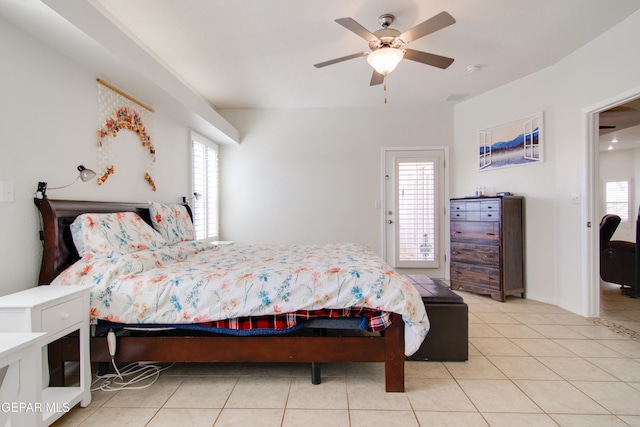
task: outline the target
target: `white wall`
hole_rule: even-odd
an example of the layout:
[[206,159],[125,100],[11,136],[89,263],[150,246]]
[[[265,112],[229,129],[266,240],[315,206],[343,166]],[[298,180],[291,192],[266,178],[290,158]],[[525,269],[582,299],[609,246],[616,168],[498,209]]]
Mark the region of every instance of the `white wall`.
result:
[[[39,214],[32,200],[38,181],[46,181],[53,187],[70,183],[77,175],[76,166],[82,164],[94,170],[98,169],[98,153],[96,135],[98,124],[98,112],[96,76],[4,20],[0,16],[0,51],[2,55],[2,77],[0,81],[0,115],[2,122],[0,129],[0,181],[13,181],[15,189],[15,202],[0,204],[0,295],[35,286],[41,257],[41,244],[38,238]],[[177,201],[189,191],[188,166],[188,129],[160,113],[156,113],[152,136],[157,152],[155,179],[159,191],[154,193],[144,179],[144,150],[134,132],[122,130],[112,145],[116,171],[102,187],[94,181],[84,183],[79,182],[68,188],[49,192],[49,197],[60,199],[142,201],[149,199],[164,201]]]
[[[640,37],[640,13],[636,13],[620,24],[551,67],[457,105],[454,114],[454,148],[452,154],[452,167],[453,171],[452,196],[468,196],[478,183],[526,196],[526,281],[528,297],[558,305],[578,313],[587,314],[583,294],[587,286],[583,274],[586,268],[582,260],[583,230],[582,205],[571,203],[571,193],[583,191],[586,178],[585,164],[587,155],[582,110],[637,87],[640,93],[640,57],[637,53],[637,41]],[[478,130],[541,111],[544,112],[545,163],[484,172],[477,172],[476,159]]]
[[[452,142],[452,106],[435,110],[400,110],[384,106],[372,109],[318,110],[230,110],[223,113],[242,132],[243,142],[241,146],[221,146],[222,238],[254,243],[267,242],[274,243],[348,241],[362,242],[381,253],[381,211],[373,203],[381,198],[381,146],[446,146]],[[0,296],[37,284],[42,245],[38,239],[39,215],[32,199],[38,180],[46,181],[53,187],[71,182],[75,177],[77,164],[98,170],[98,152],[95,134],[99,124],[95,74],[0,18],[0,49],[3,53],[3,77],[0,81],[0,111],[5,125],[0,127],[0,180],[14,182],[16,202],[0,204],[0,234],[2,238],[0,264]],[[67,189],[49,191],[49,197],[60,199],[140,201],[148,200],[176,201],[189,190],[188,161],[188,128],[157,111],[152,136],[157,152],[155,175],[158,190],[155,194],[143,179],[144,153],[135,134],[128,131],[120,132],[113,145],[116,171],[102,187],[93,182],[75,184]]]
[[599,153],[600,176],[601,206],[599,206],[600,218],[605,215],[605,183],[612,181],[630,181],[631,188],[630,213],[631,215],[628,222],[623,222],[618,226],[611,240],[635,241],[635,231],[637,210],[635,209],[637,199],[634,193],[636,168],[640,167],[637,163],[639,157],[640,149],[634,150],[619,150],[603,151]]
[[[636,40],[640,39],[640,12],[552,67],[457,105],[454,115],[449,104],[438,110],[380,108],[331,110],[229,110],[219,112],[242,132],[242,145],[221,147],[222,238],[246,242],[282,243],[348,240],[365,243],[381,253],[381,212],[372,206],[380,198],[381,146],[451,146],[452,198],[471,194],[477,184],[526,196],[526,263],[528,296],[583,313],[582,217],[580,204],[571,204],[570,195],[584,188],[586,158],[582,109],[640,86],[640,62]],[[73,180],[78,163],[97,169],[95,133],[97,126],[96,76],[0,18],[0,50],[3,54],[0,108],[0,180],[15,183],[15,203],[0,204],[1,222],[0,295],[36,285],[41,248],[37,236],[39,218],[31,198],[39,179],[56,186]],[[188,128],[157,112],[153,139],[158,152],[156,171],[157,193],[153,193],[139,175],[142,154],[119,137],[114,156],[125,150],[115,175],[101,188],[91,181],[49,194],[56,198],[137,201],[151,199],[171,201],[188,192]],[[476,166],[477,130],[502,123],[539,111],[544,111],[545,163],[480,173]]]
[[381,255],[382,210],[374,208],[374,202],[381,199],[381,147],[449,146],[452,140],[452,109],[448,107],[435,110],[413,109],[397,109],[384,106],[370,109],[223,110],[219,113],[239,130],[243,137],[241,146],[221,146],[221,218],[222,238],[248,243],[310,243],[348,241],[364,243]]

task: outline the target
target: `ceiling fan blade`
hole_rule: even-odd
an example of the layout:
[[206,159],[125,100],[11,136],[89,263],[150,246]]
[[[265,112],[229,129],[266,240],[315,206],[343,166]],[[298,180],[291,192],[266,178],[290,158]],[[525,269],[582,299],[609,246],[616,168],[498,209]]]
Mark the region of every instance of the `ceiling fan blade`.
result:
[[410,42],[444,28],[453,24],[457,21],[448,13],[443,11],[439,14],[415,26],[401,34],[399,38],[406,43],[410,43]]
[[442,56],[406,48],[404,58],[436,67],[440,68],[445,69],[451,65],[455,59]]
[[378,85],[383,83],[384,79],[384,75],[374,70],[373,71],[372,77],[370,82],[370,86],[373,86]]
[[374,41],[378,38],[372,33],[350,17],[344,17],[346,18],[341,18],[334,20],[336,22],[357,35],[368,41]]
[[313,65],[317,68],[319,68],[334,64],[352,59],[354,59],[360,57],[365,56],[369,53],[367,52],[362,52],[358,53],[342,57],[327,61],[319,63]]

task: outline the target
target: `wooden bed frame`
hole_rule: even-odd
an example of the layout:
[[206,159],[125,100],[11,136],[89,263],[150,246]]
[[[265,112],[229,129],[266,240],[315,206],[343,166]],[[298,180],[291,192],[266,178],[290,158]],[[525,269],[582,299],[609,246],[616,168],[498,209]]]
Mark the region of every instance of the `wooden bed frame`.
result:
[[[184,332],[185,336],[119,336],[116,360],[123,363],[141,361],[174,362],[290,362],[311,363],[314,368],[325,362],[385,362],[386,392],[404,392],[404,323],[399,315],[396,319],[383,333],[347,333],[312,335],[237,336],[203,335]],[[43,224],[43,253],[39,281],[40,285],[49,285],[57,275],[79,258],[71,237],[69,226],[77,216],[83,213],[107,213],[129,211],[137,212],[146,222],[150,223],[148,203],[129,203],[52,200],[46,198],[33,200],[41,213]],[[50,348],[50,362],[59,366],[51,366],[51,377],[53,382],[56,374],[64,376],[64,361],[77,360],[77,339],[69,338],[60,342],[58,348]],[[105,338],[92,337],[91,342],[91,362],[111,362]],[[313,378],[319,382],[319,371],[313,371]]]

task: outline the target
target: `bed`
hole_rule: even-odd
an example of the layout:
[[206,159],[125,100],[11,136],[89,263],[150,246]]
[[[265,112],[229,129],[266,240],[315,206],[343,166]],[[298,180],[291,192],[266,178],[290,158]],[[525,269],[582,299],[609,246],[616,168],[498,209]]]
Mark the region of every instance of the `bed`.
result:
[[[110,255],[108,262],[86,255],[80,258],[71,227],[90,214],[111,214],[134,213],[148,225],[154,222],[147,203],[92,202],[34,199],[42,217],[43,256],[39,279],[39,285],[92,285],[92,316],[116,325],[139,324],[143,331],[125,333],[118,337],[117,362],[151,361],[166,362],[296,362],[312,364],[312,382],[319,383],[319,365],[328,362],[385,362],[385,391],[404,392],[404,359],[420,347],[430,324],[418,293],[406,279],[396,273],[364,247],[353,245],[323,247],[296,245],[286,247],[222,246],[187,241],[155,248],[146,247],[138,253]],[[172,294],[165,298],[175,309],[149,310],[154,302],[129,301],[129,309],[116,308],[115,299],[122,294],[123,282],[100,290],[104,277],[95,274],[100,264],[116,263],[130,255],[143,264],[145,256],[159,264],[166,264],[178,256],[180,262],[157,272],[128,271],[120,276],[133,276],[137,294],[123,298],[150,297],[146,289],[153,280],[164,280],[160,287],[175,289],[167,282],[176,278],[163,273],[177,273],[180,281],[191,275],[196,288],[204,283],[209,285],[209,292]],[[173,328],[159,332],[145,330],[149,326],[175,326],[181,324],[209,324],[216,321],[231,321],[267,315],[267,308],[286,315],[290,309],[321,313],[320,317],[312,316],[289,330],[230,335],[219,331]],[[322,315],[322,310],[336,308],[357,311],[364,308],[365,313],[377,312],[387,319],[382,332],[363,331],[363,317],[331,317]],[[50,349],[50,358],[58,364],[73,359],[75,339],[59,342],[59,348]],[[95,362],[107,362],[111,359],[104,336],[91,338],[91,359]],[[316,297],[296,295],[301,286],[290,273],[294,272],[315,282],[324,292],[306,291]],[[367,267],[356,265],[362,260],[379,262],[379,283],[367,282]],[[322,265],[323,271],[306,271],[316,254],[330,264]],[[220,294],[237,287],[246,298],[223,298]],[[352,283],[331,291],[320,276],[326,277],[337,283]],[[218,299],[217,317],[211,317],[204,308],[214,305]],[[252,295],[257,302],[247,304],[250,286],[256,286]],[[285,279],[277,277],[281,269],[289,274]],[[169,251],[168,246],[177,248],[178,255]],[[221,277],[227,279],[223,284],[214,281]],[[338,258],[327,260],[334,251]],[[105,293],[110,302],[105,306]],[[275,287],[268,285],[270,279]],[[243,305],[249,309],[239,309]]]

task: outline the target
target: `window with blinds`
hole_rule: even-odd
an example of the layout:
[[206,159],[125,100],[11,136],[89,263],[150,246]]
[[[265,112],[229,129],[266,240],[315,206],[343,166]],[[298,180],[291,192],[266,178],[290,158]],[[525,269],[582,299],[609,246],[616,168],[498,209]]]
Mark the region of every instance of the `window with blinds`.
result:
[[397,195],[398,199],[397,208],[398,261],[402,262],[423,261],[434,261],[436,257],[437,228],[436,219],[436,163],[431,161],[407,162],[397,162]]
[[219,238],[219,199],[218,176],[218,146],[211,142],[197,135],[192,134],[192,165],[193,191],[199,195],[192,202],[194,217],[194,226],[196,234],[196,238],[216,240]]
[[630,196],[629,181],[617,181],[613,182],[606,182],[605,187],[605,200],[606,206],[605,208],[606,214],[614,214],[620,216],[622,222],[628,222],[629,220]]

